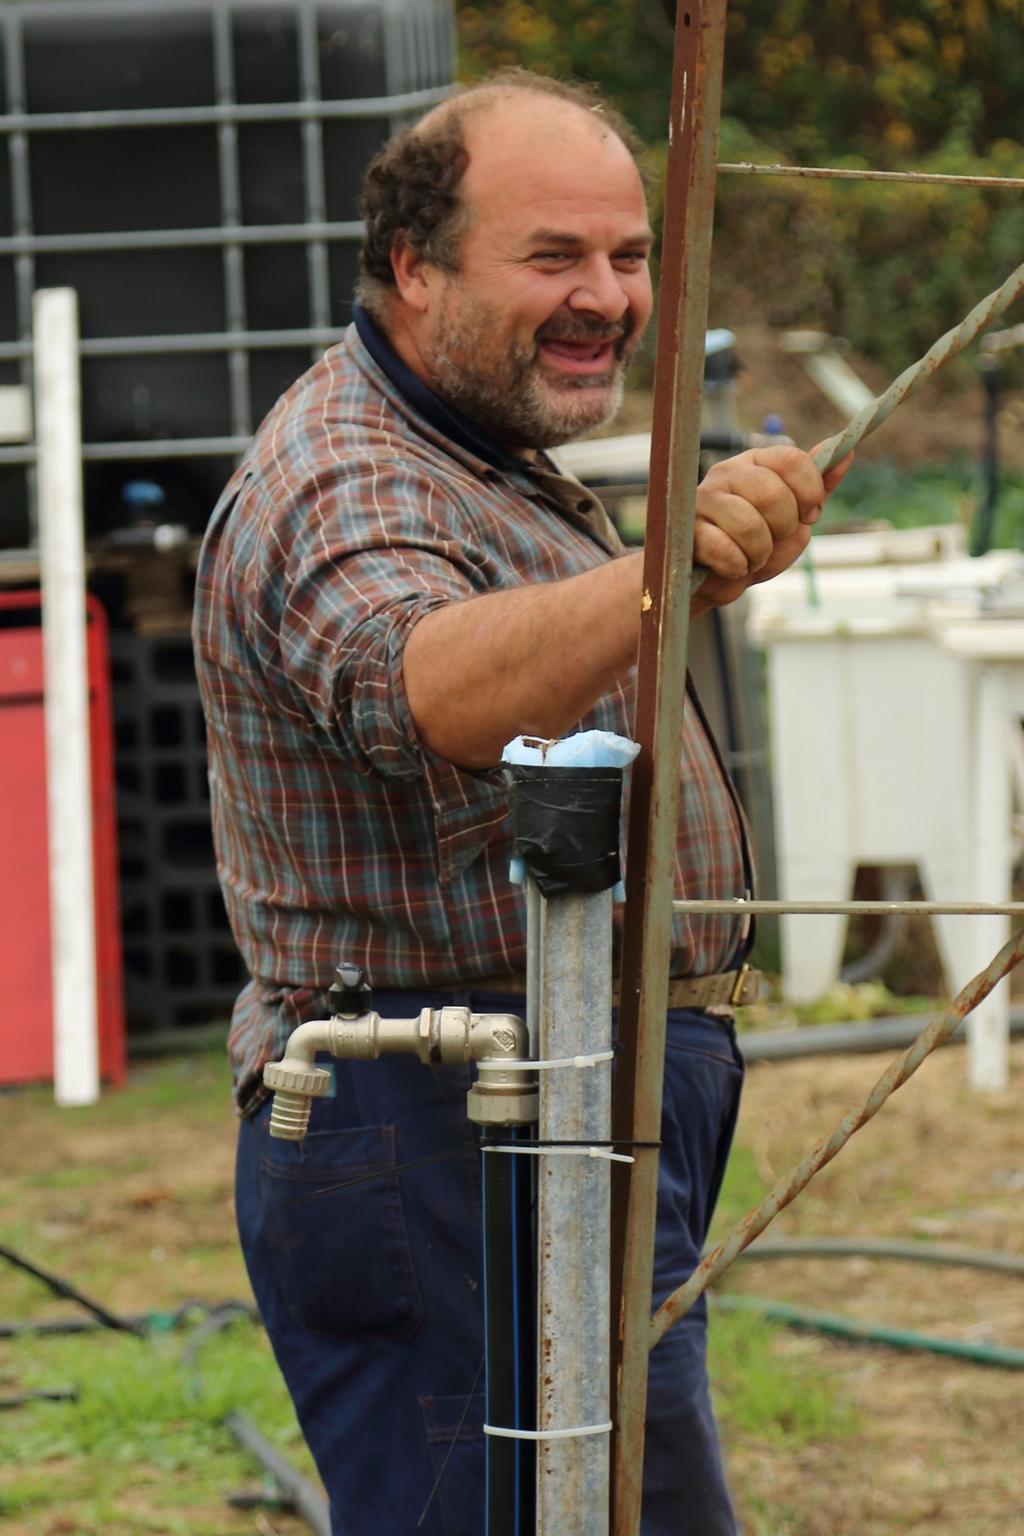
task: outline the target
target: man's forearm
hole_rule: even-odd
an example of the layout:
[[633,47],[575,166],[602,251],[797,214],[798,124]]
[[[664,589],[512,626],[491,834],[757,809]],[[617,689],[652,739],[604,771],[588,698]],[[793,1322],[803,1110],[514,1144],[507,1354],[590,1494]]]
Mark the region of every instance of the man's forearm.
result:
[[435,753],[469,769],[497,763],[504,743],[522,733],[555,738],[580,719],[634,662],[638,645],[642,589],[642,556],[635,552],[572,578],[498,592],[437,608],[425,615],[410,633],[404,654],[404,682],[414,720],[422,741]]

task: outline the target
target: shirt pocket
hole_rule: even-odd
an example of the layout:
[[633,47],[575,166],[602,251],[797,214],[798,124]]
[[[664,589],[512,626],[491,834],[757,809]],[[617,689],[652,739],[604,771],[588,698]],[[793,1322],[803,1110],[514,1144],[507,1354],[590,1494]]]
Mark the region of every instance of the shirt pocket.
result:
[[438,876],[441,883],[451,883],[463,874],[494,838],[502,832],[507,841],[511,827],[509,790],[503,779],[470,773],[431,754],[425,754],[428,790],[433,813]]
[[261,1200],[278,1282],[291,1316],[309,1331],[331,1335],[408,1339],[419,1330],[425,1315],[409,1242],[396,1163],[392,1125],[310,1133],[301,1143],[271,1142],[261,1161]]

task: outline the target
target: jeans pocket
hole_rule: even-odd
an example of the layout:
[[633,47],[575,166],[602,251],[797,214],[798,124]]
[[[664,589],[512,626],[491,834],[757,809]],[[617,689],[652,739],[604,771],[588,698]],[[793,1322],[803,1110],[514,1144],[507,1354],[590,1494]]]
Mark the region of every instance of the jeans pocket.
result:
[[303,1327],[322,1334],[409,1339],[423,1323],[424,1311],[410,1249],[397,1173],[393,1126],[312,1132],[300,1143],[270,1141],[261,1161],[261,1202],[277,1278],[289,1312]]
[[484,1527],[485,1513],[484,1393],[432,1396],[420,1399],[435,1482],[434,1500],[438,1504],[444,1536],[479,1536]]

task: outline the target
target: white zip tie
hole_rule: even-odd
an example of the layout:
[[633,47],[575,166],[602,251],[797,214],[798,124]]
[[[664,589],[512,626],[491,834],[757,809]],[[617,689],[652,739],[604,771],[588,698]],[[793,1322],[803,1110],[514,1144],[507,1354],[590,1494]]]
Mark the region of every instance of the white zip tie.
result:
[[483,1143],[480,1150],[487,1152],[515,1153],[539,1156],[544,1155],[577,1155],[628,1163],[633,1163],[636,1159],[631,1155],[616,1153],[605,1147],[597,1146],[563,1146],[557,1145],[539,1146],[522,1143],[504,1144]]
[[539,1441],[581,1437],[610,1433],[613,1427],[611,1420],[604,1423],[567,1428],[539,1430],[523,1430],[494,1426],[484,1423],[483,1430],[485,1435],[533,1441]]
[[546,1070],[563,1067],[585,1068],[613,1060],[615,1053],[610,1049],[605,1051],[545,1060],[508,1060],[493,1058],[482,1059],[476,1063],[478,1070],[490,1069],[506,1071],[511,1070]]

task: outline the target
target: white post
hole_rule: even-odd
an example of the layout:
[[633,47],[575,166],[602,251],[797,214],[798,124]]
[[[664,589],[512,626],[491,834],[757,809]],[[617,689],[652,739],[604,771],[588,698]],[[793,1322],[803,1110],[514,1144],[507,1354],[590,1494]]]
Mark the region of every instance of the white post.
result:
[[55,1099],[61,1106],[94,1103],[99,1093],[92,815],[90,771],[77,295],[72,289],[39,290],[34,297],[34,363],[38,460],[39,539],[42,593],[51,929]]
[[[979,664],[977,679],[977,727],[973,784],[974,841],[971,898],[982,901],[1005,901],[1011,896],[1012,824],[1010,720],[1005,669],[997,664]],[[975,1090],[1000,1091],[1009,1085],[1009,981],[1005,979],[967,1019],[969,1083]],[[969,942],[974,953],[967,973],[980,971],[1009,935],[1009,918],[996,916],[975,916],[965,920],[970,923]]]

